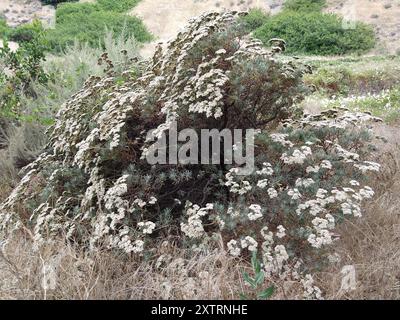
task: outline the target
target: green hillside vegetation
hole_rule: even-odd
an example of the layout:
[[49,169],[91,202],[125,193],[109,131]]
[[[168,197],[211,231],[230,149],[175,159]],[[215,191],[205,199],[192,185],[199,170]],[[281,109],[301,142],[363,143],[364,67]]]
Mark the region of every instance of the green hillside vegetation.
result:
[[320,55],[342,55],[352,53],[359,53],[366,52],[375,46],[375,36],[372,27],[358,21],[354,27],[349,29],[344,27],[346,22],[340,16],[333,14],[325,14],[321,12],[326,2],[321,0],[316,1],[310,0],[290,0],[285,3],[283,11],[276,15],[270,17],[258,11],[252,11],[244,20],[244,24],[253,32],[254,36],[261,40],[265,45],[269,45],[269,39],[274,38],[280,38],[285,40],[287,44],[286,52],[289,54]]
[[[141,0],[126,0],[120,1],[100,0],[95,3],[78,3],[70,1],[66,2],[58,2],[56,10],[56,22],[55,29],[49,29],[45,31],[45,35],[48,45],[50,51],[59,53],[68,46],[73,45],[75,41],[83,43],[87,43],[92,47],[104,48],[104,38],[109,30],[117,37],[122,34],[124,35],[126,40],[133,37],[139,42],[145,42],[149,41],[153,38],[139,18],[127,14],[127,11],[135,6]],[[7,26],[5,20],[0,18],[0,37],[19,43],[31,41],[37,31],[44,30],[38,21],[32,23],[28,23],[14,28]]]
[[134,16],[127,15],[124,11],[135,5],[139,1],[128,1],[116,2],[107,0],[103,0],[98,3],[67,3],[59,5],[56,12],[56,28],[53,30],[49,30],[47,36],[51,49],[55,51],[59,51],[72,44],[76,40],[87,43],[93,47],[104,47],[103,40],[107,30],[111,30],[116,37],[123,33],[127,38],[134,37],[137,41],[142,42],[150,41],[152,37],[140,19]]

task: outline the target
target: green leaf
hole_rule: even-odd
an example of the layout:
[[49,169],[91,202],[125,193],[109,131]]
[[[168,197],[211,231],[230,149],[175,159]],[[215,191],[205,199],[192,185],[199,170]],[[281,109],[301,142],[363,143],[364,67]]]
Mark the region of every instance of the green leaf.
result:
[[239,296],[241,300],[248,300],[248,298],[244,293],[240,293]]
[[261,270],[261,265],[257,257],[257,253],[254,251],[252,255],[251,261],[253,269],[256,272],[254,273],[259,273]]
[[250,277],[248,273],[247,272],[243,272],[243,277],[245,281],[253,287],[254,290],[257,286],[257,285],[254,279]]
[[258,298],[261,299],[268,299],[274,294],[275,288],[273,285],[271,286],[260,293],[258,294]]
[[261,285],[263,282],[265,277],[264,276],[264,272],[260,271],[260,272],[256,274],[255,278],[255,282],[257,285]]

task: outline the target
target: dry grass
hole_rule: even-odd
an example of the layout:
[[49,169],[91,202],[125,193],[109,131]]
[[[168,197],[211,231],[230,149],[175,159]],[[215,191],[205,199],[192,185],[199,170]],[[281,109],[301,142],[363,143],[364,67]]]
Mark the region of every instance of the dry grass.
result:
[[[185,256],[185,252],[170,246],[160,246],[159,254],[166,258],[164,262],[157,264],[156,262],[150,263],[133,257],[121,256],[108,251],[86,252],[75,247],[62,242],[45,245],[39,250],[34,250],[28,237],[20,235],[10,240],[4,247],[0,256],[0,299],[193,299],[237,299],[244,286],[240,276],[240,264],[219,250],[211,253],[199,253],[189,258]],[[43,268],[46,264],[56,266],[56,286],[54,290],[44,290],[42,285],[43,277]],[[47,276],[51,277],[51,272],[47,272]]]
[[[341,229],[341,240],[337,251],[342,258],[340,263],[324,274],[323,273],[321,279],[322,287],[327,291],[327,298],[366,299],[400,299],[400,216],[398,210],[400,202],[397,194],[389,191],[378,199],[374,205],[369,208],[366,216],[362,219],[354,223],[349,222],[345,223]],[[356,277],[357,281],[356,290],[345,293],[339,293],[341,278],[340,271],[343,265],[354,265],[356,272]]]
[[[326,293],[326,297],[332,299],[400,299],[400,213],[398,209],[400,205],[400,175],[399,171],[400,145],[396,142],[399,134],[399,128],[380,125],[375,127],[375,132],[388,139],[388,144],[380,146],[378,156],[384,167],[383,171],[377,180],[374,187],[378,194],[374,202],[366,208],[364,216],[358,220],[346,221],[339,229],[340,239],[337,244],[336,251],[342,259],[329,270],[320,274],[320,286]],[[347,293],[340,292],[341,278],[341,269],[346,265],[354,265],[356,272],[356,289]]]

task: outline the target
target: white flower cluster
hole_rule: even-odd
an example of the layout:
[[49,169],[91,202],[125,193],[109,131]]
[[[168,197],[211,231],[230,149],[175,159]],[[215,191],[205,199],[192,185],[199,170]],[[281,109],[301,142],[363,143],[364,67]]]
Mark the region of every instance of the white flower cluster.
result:
[[[238,176],[237,173],[239,172],[239,168],[233,168],[229,170],[229,171],[225,176],[226,180],[224,184],[226,186],[230,187],[230,192],[235,193],[242,195],[247,193],[248,192],[252,189],[252,186],[249,181],[245,180],[242,176]],[[235,181],[235,179],[240,179],[239,181]]]
[[156,226],[154,222],[148,221],[146,222],[140,222],[138,223],[138,227],[142,230],[143,234],[152,234]]
[[227,243],[228,253],[234,257],[235,257],[239,256],[241,253],[241,248],[236,240],[231,240]]
[[316,286],[314,284],[314,280],[312,276],[313,275],[307,274],[301,281],[302,284],[304,289],[304,298],[307,299],[316,299],[320,300],[323,299],[321,290]]
[[268,195],[271,199],[279,197],[278,196],[278,192],[277,190],[273,188],[269,188],[267,191]]
[[357,168],[364,174],[369,171],[373,171],[378,172],[380,171],[380,164],[373,162],[369,161],[365,161],[361,163],[355,163],[354,166],[355,167]]
[[202,219],[205,216],[209,213],[209,211],[213,210],[213,204],[210,203],[205,206],[207,207],[202,208],[196,204],[188,203],[186,209],[186,213],[189,217],[187,223],[181,222],[181,229],[184,234],[190,238],[198,238],[204,235],[204,229]]
[[320,248],[325,245],[328,245],[332,243],[332,233],[329,231],[335,228],[335,221],[334,217],[330,214],[325,214],[325,218],[315,217],[312,221],[315,233],[311,233],[307,239],[311,246],[315,248]]
[[273,172],[272,165],[270,163],[264,162],[261,170],[257,170],[256,173],[258,175],[265,175],[269,176],[273,175],[274,171]]
[[277,232],[276,235],[278,238],[282,238],[286,236],[286,229],[281,225],[280,224],[277,228]]
[[255,239],[250,236],[246,236],[245,238],[241,240],[241,246],[244,250],[246,247],[248,250],[252,252],[257,250],[258,244],[258,243]]
[[288,196],[290,196],[292,200],[297,200],[301,198],[302,196],[298,189],[296,188],[292,188],[294,189],[289,189],[287,192]]
[[250,221],[254,221],[259,219],[263,217],[261,206],[257,204],[253,204],[249,206],[250,212],[248,213],[248,217]]
[[122,250],[127,253],[139,253],[143,251],[144,249],[144,241],[142,240],[137,240],[133,241],[131,240],[131,236],[129,234],[129,229],[126,225],[125,227],[120,229],[118,234],[116,235],[109,235],[109,247],[112,248],[118,248]]
[[285,140],[287,139],[289,135],[288,134],[276,133],[275,134],[271,134],[270,137],[275,143],[278,143],[282,145],[290,148],[294,146],[294,145],[291,141]]
[[301,148],[299,149],[295,149],[290,157],[286,152],[282,154],[281,159],[286,164],[303,164],[308,156],[312,155],[311,147],[307,146],[301,146]]

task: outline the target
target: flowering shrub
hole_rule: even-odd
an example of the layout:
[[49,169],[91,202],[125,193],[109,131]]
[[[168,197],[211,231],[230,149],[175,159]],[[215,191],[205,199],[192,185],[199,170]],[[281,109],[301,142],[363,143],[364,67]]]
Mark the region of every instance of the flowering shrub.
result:
[[[320,297],[321,293],[314,285],[310,272],[319,267],[335,239],[334,228],[343,218],[362,215],[362,202],[374,196],[367,184],[368,173],[379,170],[379,165],[367,160],[369,133],[361,124],[374,118],[364,114],[337,114],[333,112],[296,119],[296,106],[307,91],[301,77],[310,69],[295,60],[280,55],[284,45],[276,38],[272,52],[264,49],[261,43],[246,36],[236,25],[237,13],[209,13],[195,19],[164,48],[159,45],[152,60],[135,66],[135,72],[128,70],[120,77],[115,77],[106,55],[102,58],[110,67],[107,77],[89,79],[83,88],[64,105],[52,130],[51,141],[46,152],[24,169],[25,175],[8,199],[0,205],[0,226],[3,232],[10,232],[23,226],[32,228],[37,246],[59,234],[94,249],[100,244],[129,253],[151,254],[161,239],[172,238],[181,245],[203,250],[212,249],[214,237],[222,238],[227,251],[233,256],[248,256],[255,253],[263,262],[263,274],[269,277],[291,278],[302,284],[307,297]],[[209,129],[257,128],[255,143],[255,171],[247,176],[238,176],[239,168],[228,165],[199,165],[181,164],[149,165],[145,159],[150,143],[145,134],[156,127],[151,137],[157,140],[162,132],[166,132],[173,122],[180,128]],[[33,212],[27,220],[26,212]]]
[[231,191],[230,204],[218,213],[218,219],[223,221],[223,233],[226,238],[228,251],[234,256],[256,251],[259,252],[264,261],[264,267],[269,276],[274,275],[298,280],[299,272],[311,271],[322,266],[327,260],[330,254],[329,247],[333,246],[336,236],[334,231],[337,224],[347,218],[362,216],[362,203],[374,196],[374,191],[367,185],[369,173],[379,171],[380,165],[374,162],[363,160],[370,146],[368,142],[370,134],[367,130],[353,124],[375,119],[368,115],[346,113],[333,119],[323,119],[324,115],[310,116],[298,122],[292,123],[278,133],[261,132],[257,140],[258,153],[257,157],[258,169],[250,176],[235,176],[235,167],[226,174],[225,184]]

